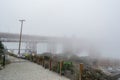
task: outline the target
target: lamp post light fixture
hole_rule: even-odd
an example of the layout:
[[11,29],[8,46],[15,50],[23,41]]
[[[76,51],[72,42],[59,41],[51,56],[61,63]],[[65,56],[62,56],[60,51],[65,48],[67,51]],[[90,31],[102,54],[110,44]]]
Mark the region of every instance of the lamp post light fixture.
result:
[[20,53],[21,43],[22,34],[23,22],[26,20],[23,19],[18,21],[22,22],[21,23],[20,35],[19,44],[18,54],[20,57]]

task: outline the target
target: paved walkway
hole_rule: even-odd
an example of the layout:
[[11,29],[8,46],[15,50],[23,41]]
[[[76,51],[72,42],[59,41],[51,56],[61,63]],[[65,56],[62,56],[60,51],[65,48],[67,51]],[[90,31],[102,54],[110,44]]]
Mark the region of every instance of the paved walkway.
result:
[[5,69],[1,70],[0,71],[0,80],[70,80],[66,78],[62,76],[60,76],[60,75],[48,70],[49,69],[45,69],[41,66],[36,64],[22,59],[17,59],[12,57],[8,57],[11,59],[12,63],[6,66]]

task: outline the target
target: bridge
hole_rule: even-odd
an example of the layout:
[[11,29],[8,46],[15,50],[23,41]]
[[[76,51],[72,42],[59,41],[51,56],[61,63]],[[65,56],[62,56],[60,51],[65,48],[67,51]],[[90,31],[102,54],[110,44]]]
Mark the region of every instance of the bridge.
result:
[[[81,42],[81,40],[77,38],[72,39],[74,38],[57,37],[53,37],[43,36],[27,35],[23,34],[22,37],[22,38],[21,42],[26,44],[26,50],[31,50],[33,52],[37,53],[37,44],[40,43],[46,43],[48,48],[47,47],[48,51],[46,52],[56,53],[56,46],[59,44],[63,45],[62,46],[62,53],[70,53],[68,52],[72,53],[76,53],[80,51],[81,49],[82,47],[83,49],[84,42]],[[5,42],[10,42],[8,43],[13,42],[19,42],[19,36],[20,36],[19,34],[11,33],[4,33],[0,32],[0,41]]]
[[[22,42],[62,42],[66,40],[65,38],[52,37],[42,36],[28,35],[24,35],[23,33],[22,38]],[[1,33],[0,31],[0,40],[3,42],[19,42],[19,37],[20,39],[19,35],[20,36],[19,34],[11,33]]]

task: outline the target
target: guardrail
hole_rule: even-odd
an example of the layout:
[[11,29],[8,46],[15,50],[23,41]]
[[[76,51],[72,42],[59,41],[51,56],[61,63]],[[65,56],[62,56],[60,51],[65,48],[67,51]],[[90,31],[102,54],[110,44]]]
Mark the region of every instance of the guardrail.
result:
[[[84,64],[80,63],[76,63],[64,60],[56,59],[57,58],[52,58],[48,56],[43,56],[37,55],[31,56],[33,55],[25,55],[24,59],[25,59],[38,64],[42,66],[46,69],[50,69],[48,70],[53,71],[61,75],[62,77],[62,75],[67,77],[71,80],[113,80],[108,76],[107,76],[102,72],[101,71],[96,69],[97,70],[90,68],[92,67],[88,68],[88,66],[86,69],[86,65],[84,68]],[[18,57],[14,54],[9,54],[15,57]]]

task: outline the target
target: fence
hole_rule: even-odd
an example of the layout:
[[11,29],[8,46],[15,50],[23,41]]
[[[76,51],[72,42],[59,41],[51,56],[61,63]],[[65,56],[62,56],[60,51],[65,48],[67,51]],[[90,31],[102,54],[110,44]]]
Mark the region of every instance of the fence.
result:
[[[57,57],[52,57],[52,58],[47,56],[33,55],[35,56],[30,55],[26,55],[25,58],[26,59],[30,61],[38,64],[42,66],[46,69],[48,69],[57,73],[61,75],[63,75],[67,77],[71,80],[111,80],[109,76],[107,76],[100,71],[101,70],[96,70],[90,67],[86,67],[86,65],[84,68],[83,64],[72,62],[71,63],[68,59],[68,61],[64,59],[60,59]],[[17,57],[14,55],[13,55],[13,56]]]
[[57,73],[61,75],[63,75],[71,79],[72,80],[83,80],[81,78],[82,74],[80,72],[82,71],[83,67],[82,65],[82,68],[80,68],[82,64],[79,66],[80,65],[76,66],[72,63],[74,62],[64,61],[66,60],[60,60],[54,57],[50,58],[52,57],[45,56],[33,55],[35,56],[30,55],[26,55],[25,58],[26,59],[30,61],[38,64],[42,66],[46,69],[48,69]]

